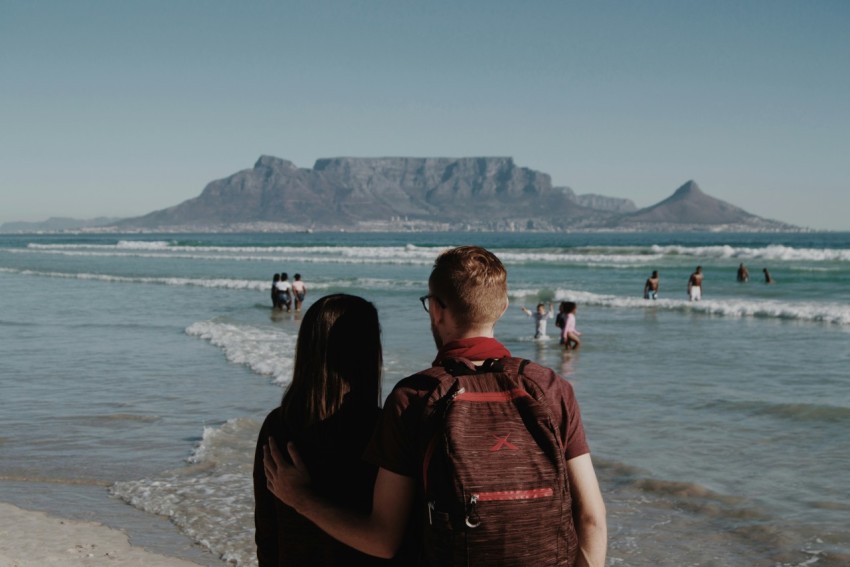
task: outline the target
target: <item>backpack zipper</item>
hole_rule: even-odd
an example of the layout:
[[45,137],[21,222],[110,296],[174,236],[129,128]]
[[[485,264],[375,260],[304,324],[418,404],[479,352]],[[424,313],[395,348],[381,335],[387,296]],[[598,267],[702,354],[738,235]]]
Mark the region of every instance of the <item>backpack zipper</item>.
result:
[[[426,493],[428,488],[427,473],[431,457],[436,445],[436,435],[431,441],[426,449],[425,455],[423,461],[423,482]],[[460,395],[464,394],[466,391],[464,387],[458,387],[450,396],[446,401],[445,406],[442,410],[443,415],[447,412],[449,405]],[[428,520],[430,525],[433,525],[433,521],[432,514],[435,509],[435,501],[427,501],[428,513]]]
[[477,512],[477,506],[478,502],[495,501],[522,500],[528,500],[552,497],[555,491],[550,487],[526,490],[513,490],[472,493],[467,508],[467,512],[465,520],[465,524],[471,528],[475,528],[479,526],[481,522]]

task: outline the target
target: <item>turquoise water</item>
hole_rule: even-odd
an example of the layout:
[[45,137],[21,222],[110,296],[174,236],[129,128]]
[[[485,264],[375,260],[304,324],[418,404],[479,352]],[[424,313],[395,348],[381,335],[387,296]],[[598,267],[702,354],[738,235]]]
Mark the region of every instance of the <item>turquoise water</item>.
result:
[[[0,500],[45,507],[44,492],[57,493],[58,513],[73,505],[112,511],[118,524],[124,521],[116,506],[166,516],[188,537],[238,565],[253,565],[253,529],[250,469],[256,434],[263,416],[278,403],[291,368],[298,317],[271,314],[268,290],[273,272],[302,273],[309,289],[307,304],[324,293],[353,292],[374,301],[381,316],[385,354],[385,394],[403,376],[428,365],[434,352],[426,315],[419,304],[434,257],[445,246],[480,243],[496,252],[508,267],[511,306],[496,331],[511,351],[555,368],[574,383],[609,512],[609,565],[844,565],[850,560],[850,439],[850,233],[755,234],[420,234],[316,234],[0,235],[2,413],[0,417]],[[533,340],[534,324],[519,308],[550,300],[578,302],[577,324],[585,342],[580,352],[563,353],[554,338]],[[698,263],[704,268],[703,302],[687,302],[685,281]],[[642,300],[643,282],[653,269],[661,273],[660,300]],[[751,282],[736,283],[735,270],[742,261],[750,268]],[[146,526],[132,523],[127,529],[144,541]],[[762,284],[761,268],[768,267],[776,284]]]

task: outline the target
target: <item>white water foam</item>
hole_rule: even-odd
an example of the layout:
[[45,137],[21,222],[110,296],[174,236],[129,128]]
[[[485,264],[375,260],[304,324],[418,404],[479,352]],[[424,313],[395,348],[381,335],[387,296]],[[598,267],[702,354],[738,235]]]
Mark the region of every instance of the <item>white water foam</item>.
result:
[[150,249],[154,250],[165,249],[171,246],[172,242],[162,241],[146,241],[120,240],[115,246],[121,249]]
[[[850,306],[840,303],[759,301],[730,299],[695,301],[661,299],[651,302],[639,298],[597,294],[585,291],[560,289],[555,292],[553,300],[570,300],[592,305],[619,308],[644,308],[653,307],[666,310],[689,311],[734,317],[758,317],[820,322],[846,326],[850,326]],[[37,276],[100,281],[118,283],[134,283],[261,291],[268,291],[270,283],[266,281],[246,280],[133,277],[96,274],[79,274],[0,268],[0,272]],[[354,286],[377,289],[415,288],[421,286],[421,282],[368,278],[347,281],[311,283],[311,289],[343,288]],[[509,297],[516,299],[539,296],[540,289],[514,289],[509,291]]]
[[[188,536],[230,564],[253,567],[257,564],[253,535],[253,514],[252,459],[260,424],[253,419],[239,418],[230,420],[219,426],[205,426],[201,440],[187,460],[190,466],[165,473],[155,478],[115,483],[111,488],[111,492],[135,507],[147,512],[166,516]],[[272,377],[275,383],[285,385],[291,380],[295,336],[274,328],[262,328],[216,320],[195,322],[184,331],[189,335],[203,339],[220,348],[229,362],[246,366],[256,374]]]
[[[579,290],[559,289],[554,293],[556,301],[572,301],[585,305],[629,309],[658,309],[672,311],[684,311],[739,318],[745,317],[782,319],[833,324],[843,326],[850,326],[850,305],[835,303],[797,302],[784,302],[769,300],[746,300],[730,299],[693,302],[686,300],[660,299],[652,301],[640,298],[598,294]],[[541,291],[527,288],[510,291],[509,296],[514,298],[537,297]]]
[[285,384],[290,382],[296,337],[273,328],[264,329],[219,321],[201,321],[191,325],[185,330],[186,334],[207,340],[212,344],[222,349],[228,361],[246,366],[259,375],[273,377],[276,383]]
[[722,246],[689,247],[685,246],[659,246],[655,245],[651,247],[654,253],[665,256],[674,255],[709,258],[729,258],[753,260],[788,261],[843,262],[850,262],[850,249],[825,249],[795,248],[782,245],[770,245],[763,247],[734,247],[726,245]]
[[143,511],[168,517],[185,534],[230,564],[251,567],[257,565],[253,535],[253,490],[252,473],[254,448],[260,424],[252,419],[232,419],[217,427],[205,427],[202,440],[188,459],[189,466],[165,473],[157,478],[114,483],[110,489],[111,493]]
[[30,276],[99,281],[111,283],[152,284],[176,286],[189,286],[209,288],[267,291],[270,287],[270,282],[254,280],[241,280],[222,278],[208,278],[152,277],[132,277],[102,274],[53,272],[33,270],[8,268],[0,268],[0,272],[13,273]]
[[387,247],[367,247],[325,246],[291,247],[282,246],[266,247],[177,246],[164,242],[144,242],[122,241],[117,244],[49,244],[29,243],[26,249],[17,250],[9,249],[14,253],[32,251],[73,256],[112,256],[162,258],[243,260],[247,261],[294,260],[305,263],[322,263],[423,265],[430,264],[443,248],[438,249],[411,245]]
[[[189,259],[218,259],[256,261],[266,261],[270,259],[293,260],[308,263],[313,262],[429,265],[446,247],[423,247],[410,244],[403,246],[306,246],[302,247],[284,246],[261,247],[257,246],[183,246],[164,241],[134,241],[122,240],[115,244],[49,244],[29,243],[26,250],[72,255],[156,257],[169,257]],[[519,264],[528,262],[563,263],[589,263],[638,264],[656,262],[665,257],[677,256],[703,258],[778,261],[850,262],[850,249],[797,248],[781,245],[754,247],[719,245],[707,246],[654,245],[650,246],[583,247],[566,248],[559,251],[521,250],[493,250],[504,263]]]
[[[104,274],[56,272],[9,268],[0,267],[0,272],[31,276],[96,281],[111,283],[132,284],[147,284],[241,290],[258,291],[266,292],[270,289],[271,281],[263,280],[245,280],[221,278],[144,277],[130,277]],[[396,280],[383,278],[353,278],[349,280],[313,281],[308,282],[309,290],[336,289],[344,289],[354,287],[385,290],[400,289],[414,289],[422,287],[422,282],[410,280]]]
[[[54,245],[30,244],[27,249],[9,251],[15,253],[34,250],[40,253],[70,256],[164,258],[241,261],[271,261],[311,263],[410,265],[430,265],[445,248],[423,248],[410,245],[403,247],[197,247],[151,245],[155,243],[143,243],[147,246],[87,245]],[[562,253],[526,251],[518,252],[494,251],[504,263],[511,265],[527,263],[625,264],[643,264],[659,261],[663,255],[658,253],[652,253],[647,249],[624,249],[624,254],[594,249],[579,249]]]
[[114,244],[93,244],[89,243],[69,244],[50,244],[28,243],[27,247],[31,249],[39,249],[46,250],[53,249],[78,250],[121,249],[158,250],[170,248],[173,242],[163,241],[147,241],[121,240]]
[[[296,255],[291,256],[273,255],[264,256],[258,255],[246,256],[214,254],[210,253],[204,254],[193,254],[175,253],[170,249],[163,249],[164,253],[144,252],[123,252],[116,250],[109,251],[87,250],[45,249],[39,249],[38,253],[78,257],[110,257],[172,259],[213,260],[242,261],[256,261],[260,262],[277,261],[290,261],[295,260],[305,263],[319,262],[317,259],[302,258]],[[4,252],[19,254],[28,252],[28,249],[9,249]]]

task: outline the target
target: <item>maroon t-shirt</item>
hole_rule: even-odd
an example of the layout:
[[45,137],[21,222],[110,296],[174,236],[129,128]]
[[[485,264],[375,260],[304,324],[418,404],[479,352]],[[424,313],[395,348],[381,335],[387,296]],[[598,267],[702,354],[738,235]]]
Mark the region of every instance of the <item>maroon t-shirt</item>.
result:
[[[419,375],[413,375],[400,381],[386,400],[383,413],[378,426],[366,450],[364,458],[368,461],[392,472],[417,479],[421,471],[421,422],[427,399],[434,387],[433,379]],[[578,404],[571,384],[550,369],[536,366],[539,371],[526,376],[537,383],[545,393],[547,405],[555,423],[568,460],[590,452],[586,439]]]

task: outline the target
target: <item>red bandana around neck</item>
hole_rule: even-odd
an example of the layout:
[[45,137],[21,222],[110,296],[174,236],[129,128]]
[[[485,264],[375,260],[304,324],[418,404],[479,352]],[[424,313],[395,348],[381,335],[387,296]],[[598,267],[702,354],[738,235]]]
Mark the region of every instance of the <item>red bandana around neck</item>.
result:
[[491,359],[497,359],[511,356],[510,352],[498,341],[494,338],[486,337],[473,337],[456,340],[446,343],[440,348],[432,365],[437,365],[447,358],[463,358],[472,361]]

